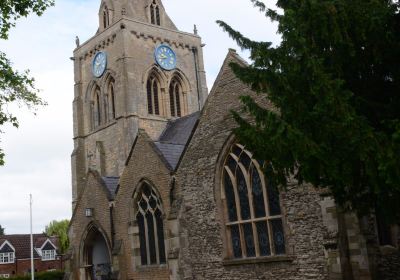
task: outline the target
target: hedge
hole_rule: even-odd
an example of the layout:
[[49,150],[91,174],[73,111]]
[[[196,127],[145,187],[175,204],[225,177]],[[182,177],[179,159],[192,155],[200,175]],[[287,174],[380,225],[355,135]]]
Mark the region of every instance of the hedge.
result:
[[[48,271],[50,272],[45,272],[35,273],[35,280],[63,280],[64,274],[64,272],[60,271]],[[30,274],[23,276],[18,276],[12,277],[9,279],[16,280],[31,280],[31,278]],[[2,278],[0,278],[0,280],[6,280],[8,279]]]

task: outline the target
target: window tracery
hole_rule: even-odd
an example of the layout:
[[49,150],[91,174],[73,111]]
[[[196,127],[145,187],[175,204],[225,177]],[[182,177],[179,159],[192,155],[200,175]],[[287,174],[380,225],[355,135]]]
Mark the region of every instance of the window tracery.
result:
[[101,109],[101,104],[100,93],[101,95],[100,87],[98,86],[96,86],[92,102],[92,110],[93,128],[96,128],[101,125],[102,118]]
[[151,24],[159,25],[159,26],[161,25],[160,10],[159,6],[156,1],[157,0],[153,0],[151,5],[150,6],[150,12]]
[[149,114],[160,115],[160,108],[159,104],[160,104],[159,100],[160,94],[160,85],[159,81],[153,72],[149,77],[147,81],[147,90],[148,108],[148,112]]
[[141,261],[141,265],[147,265],[162,264],[166,263],[166,259],[164,239],[163,214],[161,204],[161,200],[154,189],[144,182],[140,190],[136,204],[137,211],[136,218],[139,230],[140,251]]
[[107,98],[108,102],[107,106],[108,110],[107,110],[110,120],[114,120],[116,117],[116,107],[115,84],[115,80],[112,78],[110,78],[107,87]]
[[103,9],[103,27],[104,29],[108,27],[110,24],[110,14],[109,10],[107,6],[106,5]]
[[182,116],[182,112],[181,103],[183,98],[182,93],[183,95],[181,83],[177,80],[179,79],[173,78],[170,84],[169,90],[170,104],[170,108],[171,116],[174,117],[180,117]]
[[228,253],[229,257],[237,259],[281,255],[286,254],[284,229],[278,189],[265,179],[263,171],[266,164],[253,158],[252,154],[239,144],[235,144],[231,148],[230,152],[225,161],[224,165],[222,183],[223,181],[223,205],[226,217],[225,221],[227,240]]

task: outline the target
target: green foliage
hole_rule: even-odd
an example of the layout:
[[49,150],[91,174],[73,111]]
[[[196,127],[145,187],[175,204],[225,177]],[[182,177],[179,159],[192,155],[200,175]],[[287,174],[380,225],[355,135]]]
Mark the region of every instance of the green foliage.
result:
[[[62,280],[64,276],[64,272],[60,271],[47,271],[49,272],[45,272],[35,273],[35,280]],[[19,276],[13,277],[10,279],[17,280],[30,280],[32,276],[28,275],[24,275],[26,276]],[[6,279],[4,278],[0,278],[1,279]]]
[[29,14],[34,13],[40,16],[49,7],[54,5],[54,0],[9,0],[5,1],[0,1],[0,39],[7,39],[10,28],[15,26],[15,23],[19,18],[28,16]]
[[45,233],[49,236],[58,236],[60,240],[60,247],[61,253],[65,253],[69,246],[68,229],[70,220],[64,219],[66,220],[57,221],[53,220],[55,221],[50,222],[50,224],[45,227]]
[[0,224],[0,235],[4,235],[5,234],[5,230]]
[[[260,1],[251,0],[256,7],[265,13],[266,17],[279,23],[278,31],[282,38],[281,43],[274,48],[270,42],[254,42],[221,21],[217,22],[242,48],[250,51],[252,64],[245,68],[233,63],[232,68],[238,77],[260,94],[265,94],[278,110],[274,112],[263,107],[248,96],[243,96],[244,112],[232,112],[240,127],[235,132],[239,139],[260,158],[269,159],[272,167],[266,173],[276,183],[287,187],[289,177],[294,176],[300,184],[304,182],[329,190],[338,204],[347,209],[355,210],[361,215],[378,208],[388,217],[397,218],[400,211],[400,107],[400,6],[398,1],[378,0],[277,0],[280,12],[269,9]],[[255,119],[254,124],[247,121],[249,115]]]
[[[18,120],[13,114],[8,111],[9,104],[26,105],[29,109],[33,109],[37,106],[46,104],[38,95],[38,90],[35,88],[34,79],[29,76],[29,71],[20,72],[13,69],[11,63],[3,52],[0,51],[0,127],[6,123],[11,123],[13,126],[18,127]],[[29,13],[34,13],[40,16],[48,7],[54,5],[54,0],[9,0],[5,1],[0,1],[0,39],[7,40],[10,28],[14,26],[17,20],[22,17],[26,17]],[[4,153],[2,149],[0,149],[0,166],[4,164]]]

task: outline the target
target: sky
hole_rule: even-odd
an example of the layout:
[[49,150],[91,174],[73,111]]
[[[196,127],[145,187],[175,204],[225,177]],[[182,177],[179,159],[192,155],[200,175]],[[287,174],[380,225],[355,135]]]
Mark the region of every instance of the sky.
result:
[[[0,41],[0,51],[5,52],[15,68],[21,71],[29,69],[36,81],[36,85],[41,91],[40,96],[46,100],[48,105],[37,110],[36,115],[24,108],[10,107],[9,111],[17,113],[20,123],[19,129],[8,126],[1,126],[0,145],[6,154],[6,165],[0,168],[0,225],[5,228],[6,234],[16,234],[29,233],[29,194],[33,194],[33,231],[37,233],[43,232],[46,225],[53,220],[69,219],[72,215],[71,206],[71,171],[70,156],[73,149],[72,132],[73,66],[70,58],[75,47],[75,36],[79,36],[82,43],[94,35],[98,26],[98,11],[101,0],[56,0],[56,5],[45,12],[42,17],[32,16],[19,20],[16,27],[10,31],[9,41]],[[193,24],[197,25],[199,34],[206,45],[204,49],[204,59],[209,90],[211,88],[229,48],[237,49],[243,58],[247,59],[249,54],[242,51],[214,21],[222,20],[252,39],[280,43],[276,24],[271,22],[251,4],[250,0],[162,0],[166,10],[180,31],[193,32]],[[273,7],[274,0],[264,0],[268,6]]]

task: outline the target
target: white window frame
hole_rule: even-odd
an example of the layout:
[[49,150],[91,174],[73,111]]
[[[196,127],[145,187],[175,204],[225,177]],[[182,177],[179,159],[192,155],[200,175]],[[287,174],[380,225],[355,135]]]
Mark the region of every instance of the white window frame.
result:
[[15,252],[9,252],[7,253],[0,253],[0,264],[7,264],[14,263],[15,261]]
[[42,250],[42,260],[45,261],[55,260],[56,258],[56,250],[52,249],[54,250]]
[[10,274],[0,274],[0,278],[10,278]]

